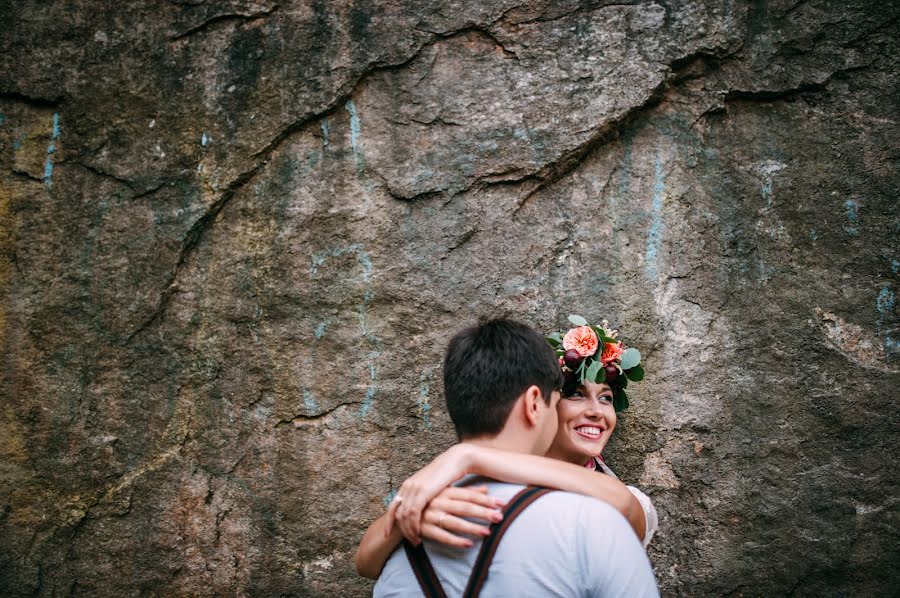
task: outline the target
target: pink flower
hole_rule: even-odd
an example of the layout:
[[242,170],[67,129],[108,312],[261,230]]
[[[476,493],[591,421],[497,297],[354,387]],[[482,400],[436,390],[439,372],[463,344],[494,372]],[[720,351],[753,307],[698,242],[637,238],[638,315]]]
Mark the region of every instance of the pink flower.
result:
[[569,330],[563,339],[563,347],[567,350],[575,349],[583,357],[588,357],[595,354],[598,348],[599,340],[596,334],[592,328],[588,326],[581,326]]
[[601,361],[604,366],[609,363],[619,359],[624,351],[621,341],[615,344],[611,343],[605,343],[601,356]]

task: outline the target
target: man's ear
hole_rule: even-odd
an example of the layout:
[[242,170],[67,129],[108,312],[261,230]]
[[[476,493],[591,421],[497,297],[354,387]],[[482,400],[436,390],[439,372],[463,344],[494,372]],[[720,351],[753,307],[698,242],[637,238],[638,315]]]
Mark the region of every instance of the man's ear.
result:
[[546,406],[541,391],[535,384],[526,389],[523,395],[523,407],[525,420],[528,425],[532,427],[538,426],[543,414],[543,410]]

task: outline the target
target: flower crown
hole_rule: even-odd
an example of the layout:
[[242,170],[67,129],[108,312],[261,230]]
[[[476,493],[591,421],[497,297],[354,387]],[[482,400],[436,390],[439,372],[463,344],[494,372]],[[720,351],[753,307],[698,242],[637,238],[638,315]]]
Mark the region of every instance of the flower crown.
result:
[[546,339],[555,350],[567,380],[571,380],[577,376],[579,383],[591,382],[608,384],[613,391],[613,404],[615,411],[619,412],[627,408],[629,404],[625,390],[629,381],[638,382],[645,378],[640,353],[635,347],[626,348],[621,341],[617,340],[618,331],[610,329],[606,319],[601,322],[602,326],[590,325],[583,317],[576,315],[569,315],[568,320],[577,327],[569,329],[564,335],[561,330],[548,335]]

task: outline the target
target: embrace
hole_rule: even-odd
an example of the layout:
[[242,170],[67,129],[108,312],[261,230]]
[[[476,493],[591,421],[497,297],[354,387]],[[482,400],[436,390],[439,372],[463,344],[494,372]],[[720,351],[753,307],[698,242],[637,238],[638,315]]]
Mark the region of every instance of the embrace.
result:
[[657,514],[647,495],[619,481],[599,456],[616,426],[616,411],[627,407],[627,380],[638,381],[644,376],[638,351],[624,348],[607,326],[591,326],[579,316],[569,317],[576,328],[544,337],[525,325],[507,319],[495,319],[461,331],[450,341],[445,355],[443,375],[446,405],[460,441],[403,483],[384,515],[373,523],[362,538],[355,560],[359,574],[377,579],[374,596],[559,596],[659,596],[645,549],[657,527]]

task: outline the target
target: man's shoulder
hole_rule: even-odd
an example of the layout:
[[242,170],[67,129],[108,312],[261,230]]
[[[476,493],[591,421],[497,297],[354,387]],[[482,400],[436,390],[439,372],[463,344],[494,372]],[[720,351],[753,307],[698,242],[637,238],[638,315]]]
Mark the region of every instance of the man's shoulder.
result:
[[596,513],[600,516],[617,516],[622,517],[618,511],[606,502],[595,498],[575,493],[550,489],[553,490],[535,502],[542,509],[551,509],[559,511],[561,515],[577,517],[579,511],[586,510]]
[[[549,492],[536,500],[522,513],[540,513],[545,516],[550,512],[556,522],[567,519],[580,519],[585,511],[598,518],[618,518],[627,523],[624,517],[614,508],[606,502],[592,497],[570,492],[548,488]],[[520,484],[507,483],[473,476],[462,481],[462,485],[487,485],[491,495],[505,500],[509,500],[527,487]]]
[[608,531],[608,537],[613,537],[619,532],[628,535],[632,534],[629,523],[620,512],[604,501],[583,495],[558,490],[554,490],[537,499],[519,515],[524,527],[528,528],[533,533],[541,533],[542,529],[552,530],[561,529],[581,529],[601,526]]

